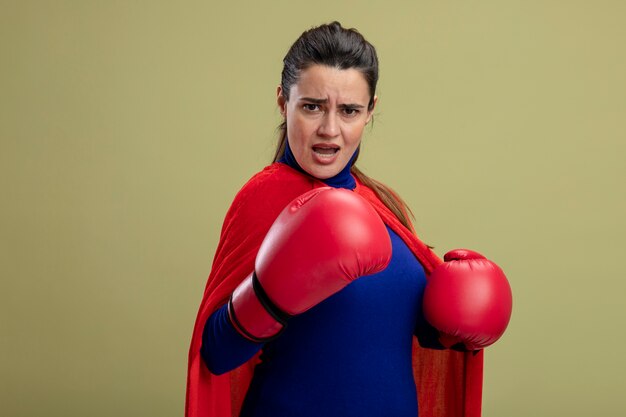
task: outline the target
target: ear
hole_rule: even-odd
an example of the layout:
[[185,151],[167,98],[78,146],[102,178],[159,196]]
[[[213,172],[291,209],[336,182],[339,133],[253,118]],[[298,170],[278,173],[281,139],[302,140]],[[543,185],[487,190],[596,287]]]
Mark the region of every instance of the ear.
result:
[[373,100],[373,104],[371,110],[368,110],[367,118],[366,120],[366,124],[370,122],[373,115],[374,110],[376,106],[378,99],[379,98],[375,95]]
[[282,87],[279,85],[277,88],[277,103],[280,112],[283,117],[286,117],[286,100],[282,93]]

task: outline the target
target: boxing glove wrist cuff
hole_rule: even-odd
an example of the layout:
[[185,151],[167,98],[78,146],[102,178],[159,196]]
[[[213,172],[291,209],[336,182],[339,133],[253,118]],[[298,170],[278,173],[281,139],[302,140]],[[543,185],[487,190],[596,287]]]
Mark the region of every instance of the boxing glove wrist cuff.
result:
[[235,329],[244,337],[249,340],[258,343],[262,343],[272,340],[282,333],[286,325],[286,321],[290,316],[282,312],[269,298],[258,281],[255,273],[248,276],[235,290],[231,296],[228,305],[228,314],[230,322]]
[[255,272],[253,272],[252,279],[252,283],[254,291],[258,299],[261,304],[270,315],[278,322],[284,326],[286,326],[288,319],[292,317],[292,316],[286,313],[279,308],[269,297],[261,285]]
[[259,337],[254,335],[246,330],[245,326],[238,320],[233,305],[233,301],[232,296],[229,301],[228,310],[229,313],[228,316],[234,328],[243,336],[253,342],[258,343],[262,343],[270,341],[274,339],[280,335],[284,329],[284,324],[281,328],[276,334],[268,337]]

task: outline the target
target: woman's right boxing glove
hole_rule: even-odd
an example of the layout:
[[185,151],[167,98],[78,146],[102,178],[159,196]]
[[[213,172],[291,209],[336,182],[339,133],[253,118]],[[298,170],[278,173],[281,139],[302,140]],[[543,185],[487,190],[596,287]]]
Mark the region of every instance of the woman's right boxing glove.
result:
[[289,317],[304,312],[337,292],[359,277],[376,273],[386,268],[391,258],[391,242],[384,223],[370,204],[356,193],[348,190],[322,187],[310,191],[293,200],[279,215],[265,237],[256,258],[254,271],[234,291],[229,302],[229,317],[236,330],[245,337],[256,342],[264,342],[276,336],[284,327]]

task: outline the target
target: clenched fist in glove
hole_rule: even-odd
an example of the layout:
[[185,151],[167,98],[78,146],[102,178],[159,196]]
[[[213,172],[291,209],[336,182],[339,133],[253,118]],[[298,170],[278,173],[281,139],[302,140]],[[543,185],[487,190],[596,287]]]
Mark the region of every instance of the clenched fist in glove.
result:
[[384,223],[371,205],[356,193],[345,189],[324,187],[311,190],[292,201],[280,214],[271,227],[261,245],[255,261],[255,271],[234,290],[229,303],[229,315],[231,323],[240,334],[251,340],[260,342],[268,340],[280,332],[290,316],[304,312],[337,292],[359,277],[376,273],[386,268],[391,258],[391,242]]
[[499,339],[507,327],[512,312],[512,295],[510,286],[503,272],[497,265],[480,254],[470,250],[458,249],[446,253],[443,264],[439,265],[430,275],[424,294],[423,309],[426,320],[440,332],[439,341],[448,348],[461,344],[468,350],[477,350],[489,346]]

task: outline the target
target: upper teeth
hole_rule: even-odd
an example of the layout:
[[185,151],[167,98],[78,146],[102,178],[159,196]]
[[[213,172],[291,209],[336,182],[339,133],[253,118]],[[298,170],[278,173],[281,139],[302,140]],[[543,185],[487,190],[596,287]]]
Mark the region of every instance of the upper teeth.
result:
[[317,153],[326,154],[334,153],[338,150],[338,148],[326,147],[321,147],[317,146],[312,149]]

